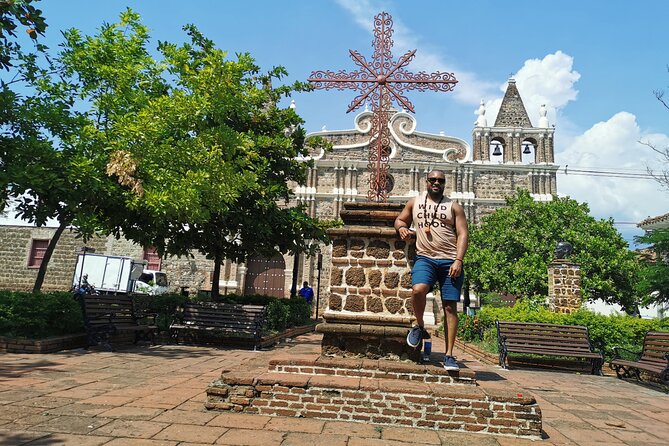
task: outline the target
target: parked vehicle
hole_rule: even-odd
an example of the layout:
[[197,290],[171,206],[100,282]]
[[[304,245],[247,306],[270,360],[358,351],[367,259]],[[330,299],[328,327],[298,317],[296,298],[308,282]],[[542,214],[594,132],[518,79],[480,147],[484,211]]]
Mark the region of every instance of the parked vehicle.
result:
[[78,257],[72,281],[74,289],[80,289],[84,283],[100,293],[127,293],[132,292],[155,295],[167,293],[168,289],[167,275],[163,272],[144,269],[147,262],[134,260],[130,257],[95,254],[90,253],[86,254],[80,253]]

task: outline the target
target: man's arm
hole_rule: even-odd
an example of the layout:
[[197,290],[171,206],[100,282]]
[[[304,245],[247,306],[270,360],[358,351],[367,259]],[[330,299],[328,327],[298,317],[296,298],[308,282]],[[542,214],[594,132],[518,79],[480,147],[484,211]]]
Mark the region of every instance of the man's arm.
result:
[[394,223],[394,227],[399,234],[402,240],[408,240],[411,236],[411,232],[409,229],[412,223],[413,218],[412,213],[414,200],[413,198],[408,201],[404,208],[396,219]]
[[457,245],[456,258],[453,264],[450,268],[449,273],[449,277],[459,277],[462,272],[463,264],[463,260],[468,247],[468,226],[463,207],[455,201],[452,206],[452,210],[455,221],[455,227],[457,240],[456,241]]

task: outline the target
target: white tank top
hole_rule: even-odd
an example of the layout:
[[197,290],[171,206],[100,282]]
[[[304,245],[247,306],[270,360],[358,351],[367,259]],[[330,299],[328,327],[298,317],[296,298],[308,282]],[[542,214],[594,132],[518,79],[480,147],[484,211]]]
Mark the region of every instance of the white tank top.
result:
[[[425,191],[414,199],[413,208],[413,223],[416,230],[416,254],[435,259],[449,259],[454,260],[457,256],[457,240],[455,228],[455,220],[452,210],[453,201],[443,196],[441,203],[433,201]],[[425,229],[428,224],[430,229],[428,234]]]

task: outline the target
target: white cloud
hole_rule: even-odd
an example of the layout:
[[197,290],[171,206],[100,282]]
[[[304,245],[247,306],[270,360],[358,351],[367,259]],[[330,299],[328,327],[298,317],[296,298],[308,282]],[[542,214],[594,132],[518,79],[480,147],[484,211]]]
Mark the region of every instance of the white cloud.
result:
[[[556,162],[561,165],[561,173],[568,164],[567,173],[570,169],[627,172],[641,176],[646,174],[646,165],[657,165],[658,159],[653,151],[638,142],[648,140],[663,146],[669,144],[669,136],[661,134],[646,134],[641,131],[633,114],[626,112],[619,112],[606,121],[597,123],[577,138],[562,151],[556,154]],[[588,203],[592,214],[599,218],[613,217],[616,221],[637,222],[647,217],[663,214],[669,211],[669,194],[660,190],[659,186],[654,180],[619,178],[609,176],[579,175],[558,175],[558,189],[561,194],[568,195],[579,201]]]
[[[514,76],[518,88],[532,124],[537,125],[540,107],[543,103],[547,106],[549,122],[554,124],[560,115],[562,109],[571,101],[576,100],[578,92],[574,87],[576,82],[580,79],[580,74],[573,70],[573,57],[558,50],[553,54],[548,54],[542,59],[528,59]],[[486,105],[489,125],[493,125],[501,104],[502,96],[489,101]],[[503,95],[507,87],[506,81],[500,88]]]
[[[474,73],[460,69],[454,62],[445,60],[441,55],[427,49],[428,45],[421,45],[419,33],[406,27],[399,17],[393,16],[393,55],[397,61],[397,58],[408,51],[419,48],[409,67],[412,72],[423,71],[429,73],[438,71],[455,73],[459,82],[452,93],[452,97],[459,102],[467,104],[478,104],[481,98],[493,97],[496,85],[494,83],[482,80]],[[380,11],[388,11],[389,5],[385,2],[369,0],[337,0],[340,6],[349,12],[359,26],[371,35],[373,34],[373,17]]]

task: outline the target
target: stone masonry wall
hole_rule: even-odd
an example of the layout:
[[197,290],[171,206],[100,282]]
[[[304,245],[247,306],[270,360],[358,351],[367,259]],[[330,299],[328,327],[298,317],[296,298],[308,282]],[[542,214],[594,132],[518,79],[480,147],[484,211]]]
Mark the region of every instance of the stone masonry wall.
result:
[[396,315],[412,315],[411,294],[411,274],[407,257],[407,244],[403,241],[397,240],[393,232],[392,237],[378,237],[371,238],[360,235],[333,234],[332,269],[330,273],[330,285],[329,310],[373,314],[384,313]]
[[548,299],[549,309],[554,312],[569,314],[574,312],[581,308],[582,302],[582,298],[580,286],[580,266],[568,261],[561,260],[551,263],[548,268]]
[[219,410],[266,415],[350,421],[387,425],[399,425],[432,429],[508,435],[539,439],[541,434],[541,411],[533,397],[500,389],[489,393],[473,386],[463,385],[426,384],[401,380],[381,380],[323,375],[293,374],[289,378],[280,373],[268,373],[259,377],[223,375],[221,381],[215,381],[207,390],[207,401],[204,406],[211,410]]
[[[55,232],[55,228],[41,228],[18,226],[0,226],[0,289],[19,291],[32,291],[39,268],[28,266],[32,240],[50,240]],[[77,255],[76,250],[84,245],[83,241],[75,237],[74,232],[65,229],[58,243],[50,261],[41,291],[66,291],[70,289],[76,263]],[[104,252],[106,239],[97,237],[86,242],[86,246],[93,247],[99,252]]]
[[475,171],[474,190],[477,198],[488,199],[502,199],[515,194],[518,188],[531,190],[527,174],[508,171]]

